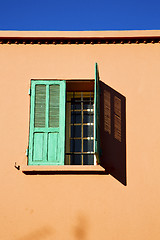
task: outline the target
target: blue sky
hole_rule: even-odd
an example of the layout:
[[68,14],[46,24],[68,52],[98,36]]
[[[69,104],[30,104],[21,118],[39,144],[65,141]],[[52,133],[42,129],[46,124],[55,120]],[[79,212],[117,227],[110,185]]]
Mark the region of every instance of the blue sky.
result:
[[122,1],[114,0],[83,0],[79,1],[73,0],[43,0],[26,0],[28,1],[20,0],[0,0],[0,30],[41,30],[66,31],[99,30],[145,30],[160,29],[160,0],[144,0],[120,0]]

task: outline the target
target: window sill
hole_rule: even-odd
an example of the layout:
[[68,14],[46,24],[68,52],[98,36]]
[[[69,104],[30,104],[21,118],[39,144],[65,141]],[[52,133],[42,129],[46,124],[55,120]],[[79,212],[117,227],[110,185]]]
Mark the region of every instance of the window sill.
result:
[[20,169],[23,173],[28,174],[64,174],[71,173],[69,174],[85,173],[83,174],[90,173],[90,174],[95,173],[99,174],[101,173],[105,173],[105,169],[99,165],[87,165],[83,166],[77,165],[72,165],[56,166],[52,166],[28,165],[20,166]]

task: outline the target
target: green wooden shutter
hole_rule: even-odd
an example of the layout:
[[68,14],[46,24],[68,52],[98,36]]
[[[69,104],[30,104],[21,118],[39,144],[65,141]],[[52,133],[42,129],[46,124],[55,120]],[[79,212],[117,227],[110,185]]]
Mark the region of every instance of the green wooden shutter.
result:
[[94,96],[94,150],[96,157],[98,163],[100,163],[100,97],[99,80],[98,65],[99,64],[95,63],[95,79]]
[[28,165],[64,165],[65,138],[65,91],[66,86],[65,81],[55,81],[31,80],[31,95],[30,118],[30,125],[29,148],[29,152]]

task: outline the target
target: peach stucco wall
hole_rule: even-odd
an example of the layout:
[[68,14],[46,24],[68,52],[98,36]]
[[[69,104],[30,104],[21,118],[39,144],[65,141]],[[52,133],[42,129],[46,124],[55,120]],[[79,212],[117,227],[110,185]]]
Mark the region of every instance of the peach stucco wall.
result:
[[[125,44],[67,45],[46,45],[0,44],[0,101],[1,105],[0,144],[1,162],[0,185],[0,239],[5,240],[65,240],[141,240],[160,240],[160,179],[159,175],[160,167],[160,106],[160,43],[140,44]],[[28,94],[31,79],[94,79],[94,62],[98,63],[101,82],[105,83],[126,97],[126,120],[127,172],[127,187],[122,184],[110,175],[25,175],[14,167],[15,161],[20,165],[26,161],[25,151],[28,145],[29,119],[29,108],[30,98]],[[128,34],[138,36],[141,32],[120,32],[119,36],[124,37]],[[160,36],[160,31],[147,31],[146,35]],[[20,33],[14,33],[0,32],[0,36],[13,36]],[[100,32],[100,36],[113,36],[114,33]],[[59,35],[53,32],[45,34],[49,36]],[[31,33],[36,36],[46,35],[40,33]],[[99,34],[90,32],[89,36],[94,36]],[[73,33],[73,35],[80,34],[83,38],[83,33]],[[145,30],[141,35],[145,36]]]

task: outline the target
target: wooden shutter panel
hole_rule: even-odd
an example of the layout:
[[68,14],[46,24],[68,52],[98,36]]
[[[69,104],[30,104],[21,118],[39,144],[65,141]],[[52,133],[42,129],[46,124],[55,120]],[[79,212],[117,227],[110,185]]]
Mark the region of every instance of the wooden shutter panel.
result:
[[51,81],[35,80],[31,80],[31,101],[30,124],[29,149],[29,154],[28,165],[63,165],[64,163],[65,129],[65,81]]
[[100,161],[100,97],[99,80],[98,65],[99,64],[95,63],[95,79],[94,96],[94,150],[98,164]]
[[49,88],[49,127],[59,127],[59,110],[60,104],[59,106],[60,90],[60,85],[50,85]]
[[46,86],[44,85],[38,85],[38,83],[35,87],[35,109],[34,126],[37,127],[45,127],[45,121],[46,105]]

